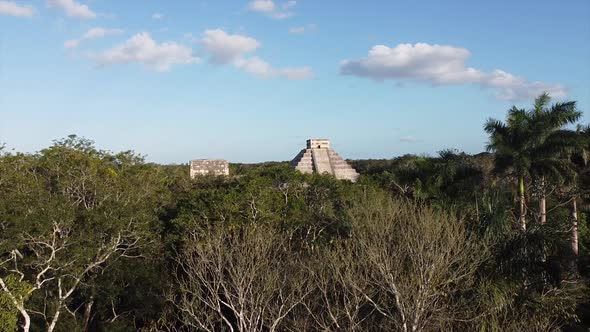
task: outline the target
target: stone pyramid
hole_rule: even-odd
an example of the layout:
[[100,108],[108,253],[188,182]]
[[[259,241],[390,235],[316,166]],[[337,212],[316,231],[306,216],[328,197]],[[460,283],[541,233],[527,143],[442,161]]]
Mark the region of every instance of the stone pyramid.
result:
[[330,141],[327,139],[307,139],[307,148],[300,151],[298,155],[291,161],[291,166],[303,173],[313,173],[324,174],[326,173],[332,175],[338,179],[347,180],[354,182],[356,182],[359,176],[357,172],[330,147]]

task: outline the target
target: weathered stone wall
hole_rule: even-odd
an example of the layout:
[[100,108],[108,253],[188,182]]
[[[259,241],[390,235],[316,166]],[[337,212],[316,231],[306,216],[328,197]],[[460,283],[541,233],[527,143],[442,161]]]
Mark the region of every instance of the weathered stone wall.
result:
[[229,163],[225,160],[217,159],[219,160],[202,159],[197,160],[190,160],[190,174],[191,178],[195,178],[197,176],[204,176],[208,175],[219,176],[229,176]]

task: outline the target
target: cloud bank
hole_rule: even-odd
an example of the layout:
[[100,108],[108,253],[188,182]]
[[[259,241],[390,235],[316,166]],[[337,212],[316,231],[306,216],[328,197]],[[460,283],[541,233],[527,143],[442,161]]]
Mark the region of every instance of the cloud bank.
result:
[[[251,37],[238,34],[230,34],[220,29],[204,30],[200,38],[195,38],[192,34],[188,34],[184,37],[201,45],[201,52],[206,56],[209,63],[216,66],[229,65],[235,68],[260,78],[278,78],[290,80],[299,80],[310,79],[314,77],[313,71],[309,66],[276,68],[257,56],[249,55],[262,46],[261,42]],[[133,63],[138,63],[149,69],[161,72],[169,71],[173,66],[200,63],[201,59],[194,55],[191,47],[174,42],[165,42],[159,43],[154,40],[148,32],[143,32],[133,36],[124,42],[100,53],[90,53],[86,54],[99,66]],[[64,47],[69,48],[75,48],[83,41],[121,33],[123,30],[115,29],[95,28],[87,31],[81,38],[66,41]]]
[[135,35],[123,43],[103,52],[99,54],[91,54],[90,56],[97,64],[102,66],[106,65],[132,63],[139,63],[150,69],[160,72],[168,71],[175,65],[182,65],[199,63],[200,59],[192,54],[192,49],[186,46],[173,42],[169,42],[157,43],[148,32],[143,32]]
[[31,17],[35,15],[35,11],[33,6],[27,5],[20,5],[12,1],[0,1],[0,15],[5,15],[19,17]]
[[546,91],[555,98],[562,98],[566,96],[566,90],[564,86],[536,81],[529,81],[523,78],[501,70],[486,72],[471,67],[467,67],[465,63],[471,54],[467,49],[450,46],[422,43],[414,44],[400,44],[394,47],[390,47],[383,45],[376,45],[369,50],[368,56],[360,59],[342,61],[340,67],[340,74],[369,78],[379,81],[387,80],[424,82],[434,85],[445,85],[476,84],[484,88],[489,88],[497,91],[494,95],[497,99],[512,101],[527,99],[531,99]]

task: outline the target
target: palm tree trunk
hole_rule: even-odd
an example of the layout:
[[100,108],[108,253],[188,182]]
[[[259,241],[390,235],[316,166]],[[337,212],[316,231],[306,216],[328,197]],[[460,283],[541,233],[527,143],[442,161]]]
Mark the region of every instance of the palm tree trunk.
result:
[[479,225],[479,210],[478,203],[477,194],[473,195],[475,196],[475,200],[476,214],[476,219]]
[[570,261],[570,270],[573,274],[577,272],[577,267],[578,245],[578,226],[577,205],[577,201],[575,196],[572,201],[572,223],[570,233],[571,254]]
[[540,206],[540,221],[541,225],[545,224],[547,220],[546,210],[546,206],[545,185],[545,179],[543,175],[541,178],[541,192],[539,204]]
[[576,257],[578,256],[578,225],[577,204],[575,197],[572,202],[572,217],[571,238],[571,247],[573,256]]
[[524,178],[522,175],[519,180],[520,203],[520,213],[519,222],[522,230],[526,232],[526,208],[525,195]]

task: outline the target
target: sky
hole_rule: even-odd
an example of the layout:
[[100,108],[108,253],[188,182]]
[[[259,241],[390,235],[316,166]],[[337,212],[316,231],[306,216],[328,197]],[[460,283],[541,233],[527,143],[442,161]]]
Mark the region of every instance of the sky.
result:
[[483,152],[488,138],[481,127],[489,117],[503,119],[510,106],[531,107],[534,97],[546,90],[555,101],[574,100],[585,114],[581,122],[590,123],[590,0],[548,1],[440,1],[230,0],[0,0],[0,141],[10,150],[33,153],[50,145],[52,141],[74,134],[93,140],[98,148],[113,151],[133,150],[158,163],[186,163],[189,159],[218,158],[247,163],[292,159],[304,146],[307,138],[330,138],[336,151],[346,159],[391,158],[409,153],[434,155],[440,150],[452,148],[471,153]]

